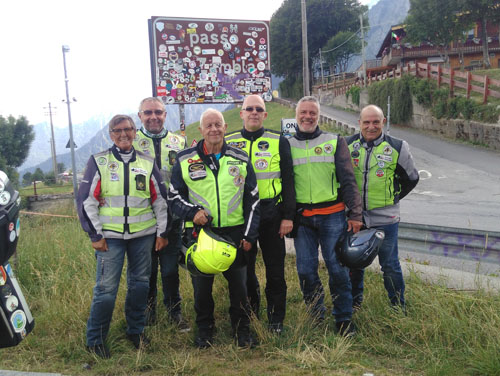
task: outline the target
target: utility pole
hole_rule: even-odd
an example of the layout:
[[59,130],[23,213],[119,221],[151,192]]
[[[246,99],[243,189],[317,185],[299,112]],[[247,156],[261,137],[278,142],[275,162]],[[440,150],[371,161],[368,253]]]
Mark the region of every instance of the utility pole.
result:
[[324,75],[323,70],[323,64],[322,51],[320,47],[319,52],[319,54],[321,74],[321,81],[322,85],[324,84],[324,80],[323,79]]
[[66,61],[65,54],[70,51],[69,46],[65,45],[62,46],[64,69],[65,80],[66,96],[66,100],[68,116],[69,131],[70,135],[70,139],[69,143],[70,145],[72,165],[73,185],[73,190],[75,206],[76,208],[77,186],[77,173],[75,161],[75,157],[73,135],[72,124],[70,106],[71,100],[70,102],[68,83],[69,81],[67,77]]
[[301,0],[302,29],[302,34],[303,68],[303,90],[304,96],[310,96],[309,83],[309,76],[308,55],[307,32],[307,24],[306,7],[305,0]]
[[56,151],[54,133],[53,123],[52,112],[53,108],[55,111],[56,107],[52,108],[50,103],[49,101],[49,107],[48,105],[51,130],[51,150],[53,166],[54,177],[56,184],[57,182],[57,168]]
[[363,18],[363,14],[359,14],[360,22],[361,36],[362,56],[362,67],[363,73],[362,71],[363,81],[363,87],[366,87],[366,59],[365,55],[364,36]]

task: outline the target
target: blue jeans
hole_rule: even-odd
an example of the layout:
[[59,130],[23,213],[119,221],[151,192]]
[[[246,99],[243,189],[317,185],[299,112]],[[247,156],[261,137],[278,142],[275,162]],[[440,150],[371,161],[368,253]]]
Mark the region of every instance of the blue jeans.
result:
[[336,322],[350,320],[352,315],[352,305],[351,284],[347,268],[340,265],[336,257],[335,246],[346,225],[346,220],[344,211],[327,215],[316,215],[309,217],[302,217],[294,243],[296,252],[296,261],[299,280],[305,303],[313,316],[320,319],[324,318],[326,309],[324,303],[324,290],[318,274],[318,265],[319,257],[317,245],[321,245],[321,250],[329,275],[329,288],[333,303],[333,312]]
[[177,219],[173,225],[172,229],[168,235],[168,246],[158,252],[154,250],[154,243],[152,249],[152,265],[147,304],[149,309],[154,312],[156,311],[157,295],[157,288],[158,266],[160,266],[163,295],[163,302],[170,316],[174,316],[181,313],[181,298],[179,288],[178,258],[182,245],[181,239],[182,223]]
[[[392,305],[398,305],[405,306],[405,301],[404,297],[405,285],[402,271],[399,259],[398,250],[398,233],[399,223],[393,223],[395,224],[376,226],[376,228],[384,230],[385,234],[384,240],[379,250],[378,258],[383,274],[384,285],[390,301]],[[358,297],[360,304],[363,298],[364,280],[364,270],[351,270],[352,292],[353,297]]]
[[95,251],[97,265],[96,284],[93,290],[93,298],[89,318],[87,324],[87,346],[93,346],[104,343],[109,330],[117,294],[124,261],[125,253],[127,257],[127,284],[128,288],[125,305],[125,313],[127,324],[127,334],[140,334],[144,331],[145,317],[145,312],[151,267],[151,250],[156,237],[154,234],[138,238],[126,240],[120,239],[106,239],[109,250],[105,252]]

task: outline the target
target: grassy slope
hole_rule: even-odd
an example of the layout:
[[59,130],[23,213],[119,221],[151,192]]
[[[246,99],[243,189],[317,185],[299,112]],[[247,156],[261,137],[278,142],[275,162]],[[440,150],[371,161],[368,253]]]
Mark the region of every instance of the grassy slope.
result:
[[[272,338],[265,329],[265,312],[261,312],[264,321],[254,321],[253,326],[262,344],[254,350],[237,349],[229,336],[230,328],[228,313],[227,284],[223,277],[216,277],[214,291],[217,332],[214,347],[201,352],[192,346],[194,333],[180,335],[169,324],[164,309],[159,308],[159,323],[148,330],[153,345],[145,352],[137,352],[125,338],[125,321],[123,311],[125,295],[125,274],[122,279],[108,341],[112,354],[111,360],[98,360],[89,355],[84,348],[86,321],[88,317],[95,275],[95,261],[89,241],[76,219],[22,216],[17,273],[36,321],[35,330],[16,348],[0,349],[0,369],[58,373],[76,375],[129,375],[136,374],[159,375],[359,375],[370,372],[376,375],[499,375],[500,363],[498,352],[500,345],[500,300],[498,295],[489,295],[481,291],[475,292],[451,291],[442,286],[425,284],[414,272],[407,280],[408,316],[390,309],[380,275],[367,272],[365,302],[362,310],[354,315],[360,335],[348,340],[337,337],[332,330],[332,317],[322,326],[313,328],[306,314],[295,268],[295,258],[288,255],[286,261],[286,278],[288,286],[288,306],[284,335]],[[183,311],[194,328],[194,320],[192,290],[189,274],[181,269],[180,274]],[[265,272],[260,256],[257,269],[263,290],[265,282]],[[227,114],[227,122],[236,128],[239,123],[236,109],[233,114]],[[322,264],[319,274],[327,291],[327,272]],[[71,206],[57,210],[59,214],[76,215]],[[331,299],[327,298],[326,303],[331,310]],[[272,108],[276,115],[281,110]]]

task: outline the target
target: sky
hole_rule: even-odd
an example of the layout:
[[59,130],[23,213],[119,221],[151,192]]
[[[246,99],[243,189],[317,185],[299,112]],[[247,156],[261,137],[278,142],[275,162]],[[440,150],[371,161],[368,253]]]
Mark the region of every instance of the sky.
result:
[[[115,114],[125,111],[136,110],[139,100],[152,94],[147,20],[153,16],[245,20],[270,20],[273,14],[281,5],[284,0],[254,0],[250,3],[231,0],[186,0],[182,1],[160,0],[78,0],[0,0],[0,115],[26,116],[31,124],[48,121],[48,106],[56,107],[53,121],[55,127],[66,127],[68,122],[65,85],[62,46],[67,45],[71,50],[65,54],[70,99],[75,97],[76,101],[71,103],[71,114],[73,125],[83,121],[96,114]],[[361,0],[362,4],[371,4],[377,0]]]

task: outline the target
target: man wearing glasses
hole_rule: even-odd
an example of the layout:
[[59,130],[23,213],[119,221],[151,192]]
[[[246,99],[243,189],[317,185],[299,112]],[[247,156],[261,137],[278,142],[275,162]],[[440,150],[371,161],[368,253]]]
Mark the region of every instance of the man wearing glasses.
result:
[[[169,315],[170,321],[176,325],[181,332],[188,332],[190,328],[187,322],[183,319],[181,311],[181,298],[179,290],[178,255],[181,249],[181,220],[177,218],[170,218],[171,229],[168,234],[169,243],[167,247],[158,251],[152,248],[152,263],[151,276],[149,284],[148,303],[146,313],[146,321],[147,325],[153,324],[156,320],[157,286],[158,266],[160,266],[163,293],[163,300]],[[134,148],[154,158],[161,172],[164,181],[167,187],[170,185],[171,171],[178,152],[186,148],[186,141],[184,137],[168,131],[164,126],[167,113],[161,100],[154,97],[148,97],[141,101],[138,114],[143,126],[137,131],[137,135],[134,141]]]
[[[285,243],[283,237],[292,231],[295,211],[295,191],[293,177],[293,166],[291,156],[290,146],[287,139],[278,132],[265,129],[262,125],[268,114],[263,99],[257,95],[250,95],[245,98],[239,115],[243,121],[243,129],[227,135],[226,140],[228,145],[240,148],[248,153],[257,178],[261,208],[261,216],[259,228],[259,243],[266,269],[266,285],[267,311],[269,330],[274,333],[281,334],[286,310],[286,294],[287,288],[284,276]],[[258,317],[260,305],[260,287],[255,271],[255,266],[258,249],[255,242],[250,252],[247,268],[247,284],[248,296],[253,313]]]

